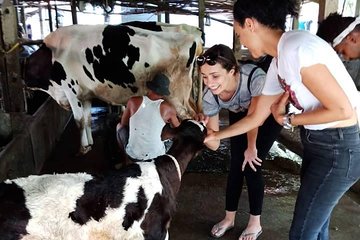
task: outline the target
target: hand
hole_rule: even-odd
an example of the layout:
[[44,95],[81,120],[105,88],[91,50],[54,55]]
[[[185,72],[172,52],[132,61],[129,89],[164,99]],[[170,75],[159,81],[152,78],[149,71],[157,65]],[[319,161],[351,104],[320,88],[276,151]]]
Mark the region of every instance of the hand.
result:
[[202,113],[198,113],[194,116],[194,120],[197,120],[195,121],[201,122],[206,126],[209,120],[209,116],[207,116]]
[[216,131],[210,130],[212,129],[207,129],[207,135],[204,140],[204,143],[211,141],[218,140],[217,138],[216,140]]
[[206,114],[200,113],[196,113],[194,117],[194,121],[195,120],[199,122],[203,122],[206,121],[206,123],[209,118],[209,116],[204,115]]
[[286,104],[288,103],[289,93],[287,92],[285,92],[281,97],[271,105],[271,108],[270,108],[274,118],[280,125],[283,125],[283,118],[286,113]]
[[255,172],[257,171],[255,166],[253,165],[261,166],[262,161],[261,159],[257,157],[257,149],[255,148],[247,148],[244,153],[244,161],[242,165],[242,171],[244,171],[246,164],[250,164],[249,165]]

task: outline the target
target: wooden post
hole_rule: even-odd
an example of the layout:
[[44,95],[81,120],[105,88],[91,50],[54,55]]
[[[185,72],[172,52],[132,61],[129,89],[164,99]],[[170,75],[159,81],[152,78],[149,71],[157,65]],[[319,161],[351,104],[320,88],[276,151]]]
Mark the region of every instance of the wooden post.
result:
[[24,29],[24,34],[27,34],[28,32],[26,26],[26,19],[25,12],[25,8],[26,7],[22,6],[20,8],[20,22],[21,22]]
[[198,21],[198,25],[200,29],[204,32],[204,25],[205,9],[205,4],[204,0],[198,0],[199,16]]
[[57,7],[57,3],[56,0],[54,2],[55,17],[55,20],[56,28],[59,28],[59,16]]
[[16,11],[10,0],[5,0],[2,5],[0,11],[0,108],[0,141],[10,139],[13,134],[19,127],[19,122],[14,122],[13,119],[17,115],[22,115],[25,111],[25,101],[23,89],[23,84],[21,83],[20,74],[19,55],[17,23]]
[[[165,16],[165,23],[170,23],[170,13],[167,11],[166,10],[164,14]],[[169,3],[165,3],[167,4],[167,10],[169,7]],[[167,0],[163,0],[166,2],[167,2]]]
[[71,5],[71,9],[72,17],[73,24],[78,24],[77,15],[76,4],[76,0],[71,0],[70,5]]
[[318,21],[320,22],[324,20],[329,14],[333,12],[337,12],[338,8],[338,0],[319,0],[319,10]]
[[[161,17],[162,13],[160,12],[158,12],[157,15],[157,22],[162,22],[162,15]],[[162,2],[165,0],[160,0],[158,1]]]
[[24,96],[23,91],[23,86],[20,77],[19,52],[16,11],[10,0],[5,0],[2,5],[1,11],[0,26],[0,34],[1,38],[0,51],[1,56],[0,61],[1,81],[2,92],[4,104],[4,108],[5,112],[24,112],[25,108]]
[[53,25],[52,16],[51,7],[50,0],[47,0],[48,4],[47,6],[48,10],[49,22],[49,26],[50,32],[53,32]]
[[39,19],[40,29],[41,39],[45,38],[44,37],[44,33],[43,18],[42,11],[42,7],[43,6],[39,5]]
[[355,17],[359,16],[360,14],[360,0],[357,0],[355,7]]

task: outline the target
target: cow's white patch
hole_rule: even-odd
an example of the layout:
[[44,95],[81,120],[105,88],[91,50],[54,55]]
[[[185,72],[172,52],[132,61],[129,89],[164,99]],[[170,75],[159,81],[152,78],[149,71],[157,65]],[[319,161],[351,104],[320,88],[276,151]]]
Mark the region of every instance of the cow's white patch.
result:
[[177,170],[178,175],[180,182],[181,180],[181,176],[182,176],[180,167],[178,162],[175,157],[169,154],[164,154],[167,156],[171,158],[172,159]]
[[[163,188],[154,162],[144,162],[139,165],[142,173],[141,176],[134,178],[131,177],[127,178],[123,193],[124,195],[123,201],[119,208],[107,208],[104,217],[98,221],[91,219],[84,226],[73,222],[68,214],[76,209],[76,200],[82,196],[84,192],[84,184],[88,181],[92,179],[91,175],[83,173],[73,174],[65,174],[34,176],[5,181],[9,184],[14,182],[25,190],[26,205],[30,212],[31,218],[27,227],[28,234],[24,239],[31,237],[42,239],[77,240],[102,239],[101,236],[105,239],[124,240],[129,240],[134,239],[139,240],[144,239],[143,235],[143,231],[140,226],[153,200],[155,194],[162,193]],[[137,195],[141,186],[144,190],[145,195],[148,200],[147,207],[142,218],[134,222],[130,228],[126,231],[122,225],[125,214],[125,208],[130,203],[134,203],[138,202]]]
[[26,205],[30,213],[31,217],[26,229],[30,235],[33,234],[40,239],[60,239],[59,236],[64,237],[61,239],[75,239],[80,236],[75,233],[74,229],[78,229],[80,225],[76,226],[76,224],[69,218],[68,214],[76,209],[76,200],[84,193],[84,184],[88,181],[92,179],[91,175],[84,173],[78,173],[74,174],[58,174],[52,175],[48,174],[39,176],[34,175],[24,178],[19,178],[11,181],[22,187],[25,193]]

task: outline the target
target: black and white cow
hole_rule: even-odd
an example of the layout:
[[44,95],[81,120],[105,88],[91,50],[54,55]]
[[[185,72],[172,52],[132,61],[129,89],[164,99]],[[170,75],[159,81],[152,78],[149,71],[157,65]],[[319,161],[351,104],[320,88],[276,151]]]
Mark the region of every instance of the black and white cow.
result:
[[151,79],[157,72],[162,72],[170,76],[170,95],[168,99],[176,108],[180,118],[189,118],[195,114],[191,100],[192,77],[194,60],[202,51],[202,33],[198,28],[183,24],[179,25],[133,22],[127,25],[74,25],[60,28],[48,35],[44,40],[44,44],[26,60],[24,77],[27,87],[46,92],[64,108],[72,111],[81,133],[81,153],[85,153],[90,150],[93,143],[91,132],[91,99],[98,98],[113,105],[125,104],[129,97],[136,95],[142,95],[146,93],[145,82]]
[[0,240],[48,240],[52,239],[67,240],[148,240],[152,239],[157,240],[168,239],[168,230],[172,216],[175,210],[176,196],[179,190],[182,176],[189,162],[204,146],[203,141],[206,134],[206,129],[203,124],[192,120],[184,120],[179,127],[173,130],[175,134],[172,145],[167,154],[158,157],[150,161],[134,163],[122,169],[100,176],[95,176],[85,173],[42,175],[33,175],[28,177],[9,180],[0,183]]

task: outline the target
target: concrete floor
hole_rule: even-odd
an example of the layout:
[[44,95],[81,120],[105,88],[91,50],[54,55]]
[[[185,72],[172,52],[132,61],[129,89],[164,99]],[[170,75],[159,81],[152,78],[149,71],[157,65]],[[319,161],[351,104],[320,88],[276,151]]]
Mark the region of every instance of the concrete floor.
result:
[[[225,188],[227,174],[226,169],[227,160],[221,156],[201,158],[202,169],[217,166],[218,171],[205,171],[201,170],[191,163],[183,177],[181,188],[177,198],[178,202],[177,210],[170,227],[170,240],[199,240],[212,239],[209,235],[211,228],[217,221],[221,220],[224,214]],[[45,164],[42,173],[87,171],[89,172],[100,173],[110,168],[116,159],[111,153],[115,148],[114,130],[106,126],[114,126],[114,121],[106,117],[106,113],[100,110],[93,120],[103,122],[93,126],[94,138],[95,143],[92,150],[84,156],[76,156],[79,145],[79,133],[73,121],[70,122],[52,156]],[[290,227],[297,190],[299,186],[298,176],[285,171],[275,166],[272,161],[264,161],[264,175],[266,184],[264,204],[262,218],[263,234],[258,238],[264,240],[283,240],[288,239],[288,232]],[[331,224],[331,240],[353,240],[360,239],[360,201],[350,192],[343,197],[333,213]],[[220,239],[226,240],[236,240],[246,226],[248,214],[247,192],[245,188],[241,197],[235,228]]]

